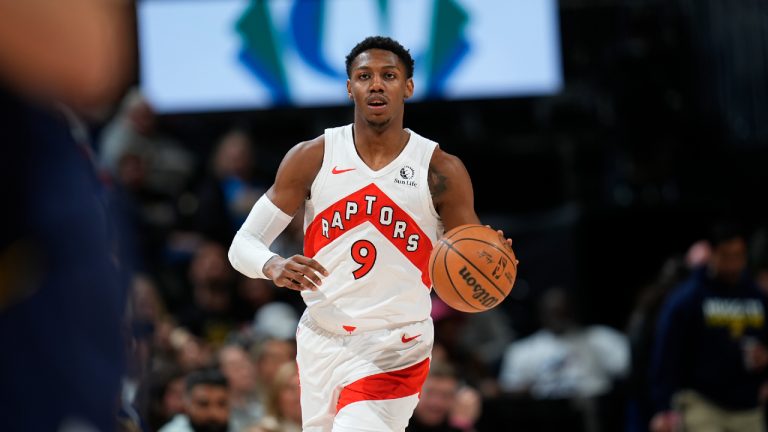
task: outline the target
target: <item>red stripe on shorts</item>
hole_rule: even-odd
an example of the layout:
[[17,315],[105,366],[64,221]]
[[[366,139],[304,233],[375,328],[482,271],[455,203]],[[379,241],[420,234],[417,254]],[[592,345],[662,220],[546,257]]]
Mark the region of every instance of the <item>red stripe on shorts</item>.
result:
[[383,400],[401,398],[420,393],[423,384],[429,371],[429,357],[421,362],[404,369],[367,376],[344,387],[341,392],[337,404],[336,411],[338,412],[344,407],[355,402],[367,400]]

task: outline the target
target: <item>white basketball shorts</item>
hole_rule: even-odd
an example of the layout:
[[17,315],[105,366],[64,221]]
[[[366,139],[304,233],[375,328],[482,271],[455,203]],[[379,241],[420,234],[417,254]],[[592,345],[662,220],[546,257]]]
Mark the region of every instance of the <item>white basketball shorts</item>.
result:
[[344,335],[329,332],[319,327],[305,312],[300,321],[297,331],[297,360],[300,378],[303,432],[357,432],[364,431],[377,432],[404,431],[418,401],[420,391],[428,373],[430,356],[434,338],[433,324],[431,319],[394,328],[369,331]]

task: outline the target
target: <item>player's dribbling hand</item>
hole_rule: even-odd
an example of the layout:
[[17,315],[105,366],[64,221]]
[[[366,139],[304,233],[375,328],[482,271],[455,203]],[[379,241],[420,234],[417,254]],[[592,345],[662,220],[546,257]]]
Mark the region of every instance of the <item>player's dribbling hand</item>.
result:
[[[512,244],[513,242],[511,238],[506,238],[502,230],[497,230],[495,231],[499,234],[499,238],[508,245],[508,246],[511,250]],[[484,225],[487,227],[493,229],[490,225]]]
[[309,290],[316,291],[318,286],[322,284],[321,276],[327,276],[328,272],[323,266],[313,259],[300,255],[295,255],[287,259],[277,256],[274,257],[267,262],[264,267],[264,274],[272,280],[277,286],[299,291]]

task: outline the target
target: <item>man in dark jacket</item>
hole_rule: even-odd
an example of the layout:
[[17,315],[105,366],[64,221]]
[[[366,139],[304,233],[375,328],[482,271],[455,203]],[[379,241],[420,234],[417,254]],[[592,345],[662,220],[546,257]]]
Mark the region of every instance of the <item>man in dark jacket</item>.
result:
[[765,320],[766,300],[745,272],[747,260],[747,246],[743,236],[736,227],[721,226],[713,230],[712,241],[713,252],[707,266],[694,272],[691,277],[674,291],[663,307],[658,322],[652,374],[652,390],[658,412],[650,423],[653,431],[670,431],[683,423],[686,431],[717,430],[762,431],[763,421],[758,399],[759,388],[763,380],[768,357],[766,346],[768,326]]

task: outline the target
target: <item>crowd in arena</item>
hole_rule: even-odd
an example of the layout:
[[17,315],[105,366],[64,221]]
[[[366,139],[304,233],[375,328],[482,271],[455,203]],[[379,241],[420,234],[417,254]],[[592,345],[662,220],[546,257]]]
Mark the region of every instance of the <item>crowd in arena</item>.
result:
[[[295,328],[305,305],[298,294],[263,279],[251,279],[237,273],[228,262],[227,252],[231,239],[270,180],[256,174],[259,150],[248,130],[233,128],[223,133],[207,154],[195,153],[174,138],[157,131],[152,110],[138,92],[130,92],[117,116],[98,135],[98,158],[104,176],[111,179],[115,205],[130,216],[125,243],[135,261],[125,322],[130,363],[123,387],[124,424],[164,432],[191,430],[189,423],[239,431],[300,431],[299,385],[295,361]],[[691,386],[726,407],[757,408],[759,379],[740,370],[726,376],[723,368],[741,368],[747,360],[755,370],[762,370],[768,361],[761,339],[764,332],[762,297],[755,296],[752,312],[728,312],[705,321],[705,336],[713,344],[720,327],[730,328],[742,340],[752,341],[752,350],[725,361],[696,362],[733,347],[725,337],[719,346],[697,347],[678,326],[695,325],[691,313],[679,311],[698,307],[680,292],[708,275],[727,274],[735,283],[765,282],[765,271],[743,281],[748,257],[759,256],[760,240],[734,224],[721,227],[720,237],[706,237],[667,261],[654,281],[638,294],[636,305],[624,328],[581,323],[569,287],[544,287],[531,293],[531,324],[517,329],[507,309],[500,307],[474,315],[453,310],[433,294],[432,316],[437,330],[431,371],[408,431],[482,431],[507,430],[504,424],[516,424],[514,430],[646,430],[653,421],[660,430],[675,419],[664,415],[675,406],[671,396]],[[300,214],[273,246],[284,256],[302,253],[302,218]],[[729,377],[701,383],[682,372],[691,368]],[[744,380],[738,392],[723,397],[723,391],[737,379]],[[755,246],[754,254],[747,251],[747,241]],[[723,243],[732,250],[721,251]]]
[[[473,315],[456,311],[431,293],[435,338],[429,372],[407,432],[561,431],[765,431],[768,400],[768,229],[763,218],[766,150],[766,57],[764,6],[755,1],[560,1],[566,85],[559,95],[516,106],[508,100],[485,100],[456,105],[422,105],[405,124],[440,141],[495,184],[476,190],[478,214],[484,223],[510,225],[521,272],[510,296],[493,309]],[[202,118],[157,115],[138,89],[134,1],[88,0],[0,2],[0,284],[0,430],[52,431],[197,432],[291,432],[303,430],[295,329],[306,307],[299,293],[236,272],[227,256],[230,244],[255,203],[271,186],[279,160],[297,135],[309,140],[337,121],[330,109],[289,110]],[[303,221],[301,210],[270,248],[285,258],[303,251]],[[554,233],[535,248],[525,230],[530,227]],[[264,127],[276,114],[291,126]],[[643,241],[641,258],[627,254],[641,237]],[[542,283],[549,273],[557,273],[558,283]],[[594,311],[611,309],[610,321]],[[515,218],[522,207],[534,214]],[[262,115],[257,126],[244,120]],[[291,127],[291,137],[275,137]]]

